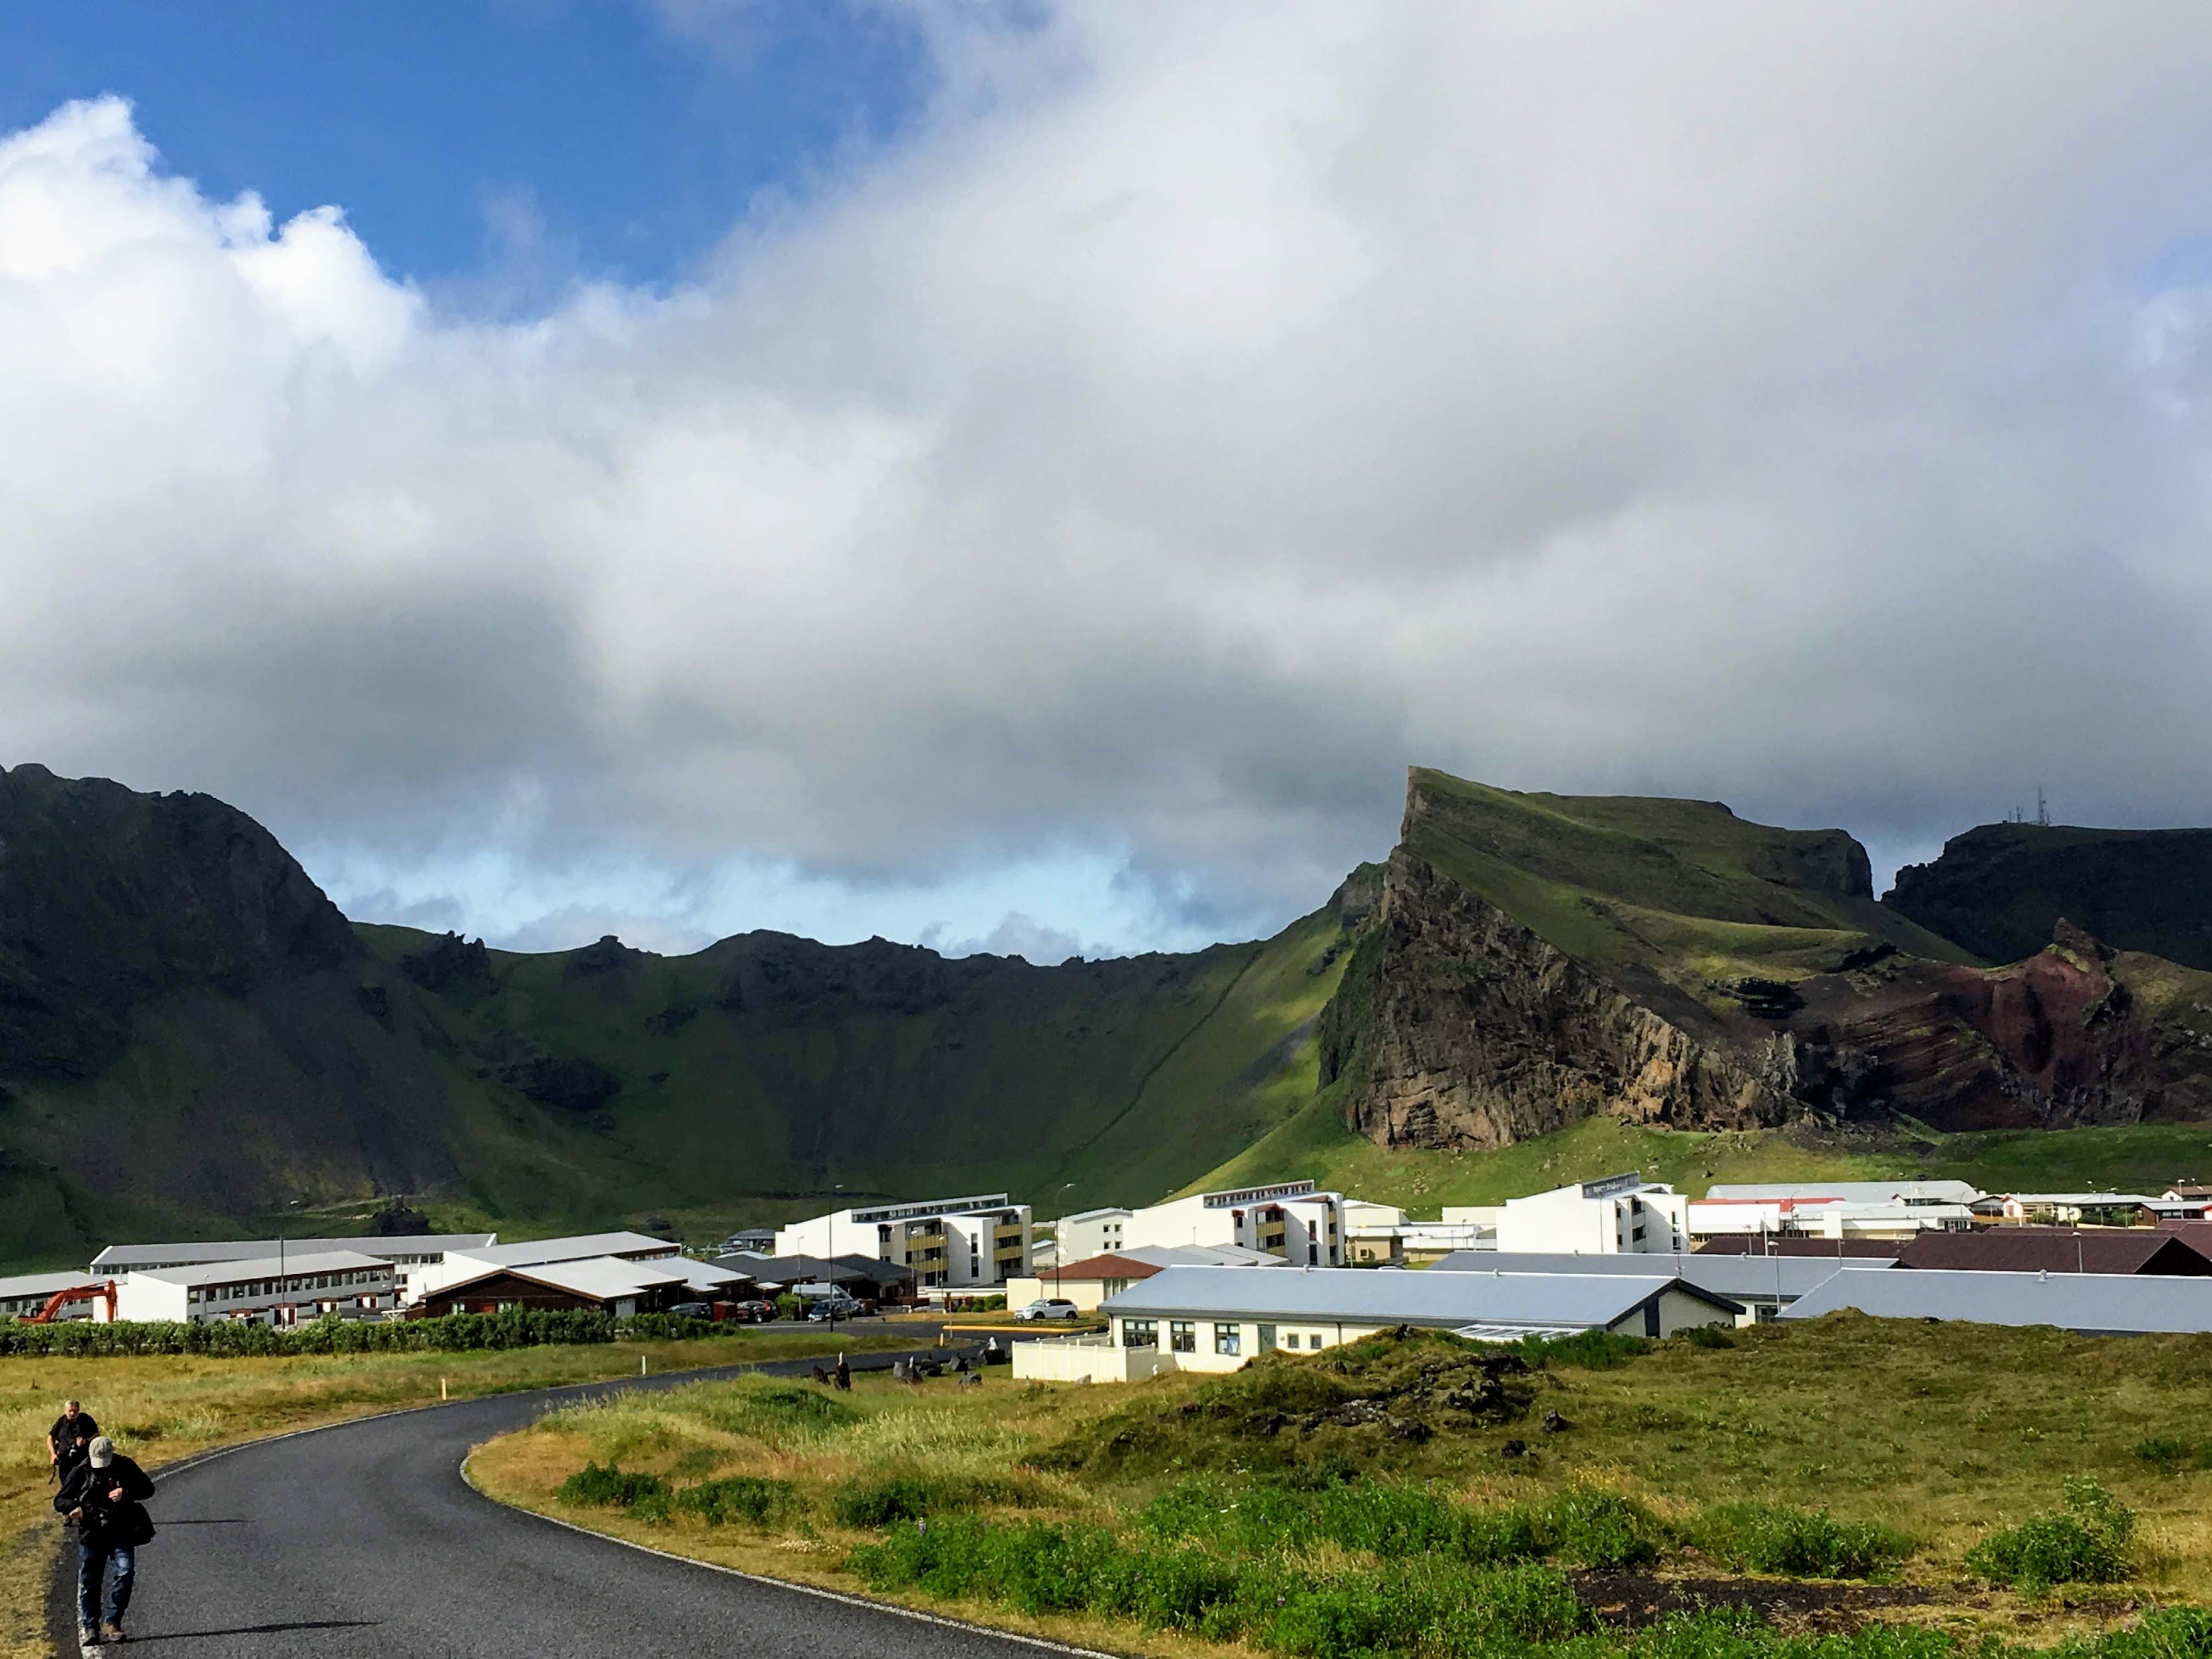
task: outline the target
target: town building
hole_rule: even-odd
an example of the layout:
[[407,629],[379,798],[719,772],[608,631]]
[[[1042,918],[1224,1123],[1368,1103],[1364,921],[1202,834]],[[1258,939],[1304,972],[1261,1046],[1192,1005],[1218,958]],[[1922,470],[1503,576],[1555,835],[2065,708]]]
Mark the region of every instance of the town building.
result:
[[[1692,1285],[1674,1273],[1537,1273],[1310,1268],[1261,1272],[1240,1268],[1174,1267],[1155,1273],[1104,1302],[1112,1345],[1123,1350],[1155,1350],[1176,1369],[1224,1372],[1269,1350],[1315,1352],[1402,1325],[1449,1330],[1485,1340],[1570,1334],[1595,1328],[1662,1337],[1697,1325],[1734,1325],[1746,1310],[1739,1303]],[[1058,1345],[1017,1344],[1018,1376],[1024,1348]]]
[[1018,1308],[1041,1298],[1062,1298],[1074,1302],[1080,1311],[1093,1313],[1106,1298],[1170,1266],[1255,1267],[1279,1268],[1288,1265],[1273,1254],[1231,1246],[1136,1246],[1079,1261],[1008,1282],[1008,1307]]
[[1344,1198],[1340,1194],[1316,1189],[1315,1182],[1306,1180],[1198,1194],[1131,1212],[1123,1231],[1127,1246],[1231,1246],[1261,1251],[1299,1266],[1336,1267],[1344,1263]]
[[1781,1316],[1786,1320],[1811,1318],[1847,1309],[1881,1318],[1949,1321],[2011,1327],[2048,1326],[2089,1335],[2212,1332],[2212,1279],[2137,1274],[1947,1271],[1861,1271],[1854,1262],[1802,1297]]
[[247,1321],[288,1327],[331,1314],[355,1318],[398,1306],[397,1271],[390,1261],[355,1250],[329,1250],[302,1246],[269,1257],[128,1271],[118,1280],[115,1318],[119,1322],[167,1321],[198,1323]]
[[1674,1253],[1689,1249],[1687,1199],[1666,1184],[1645,1182],[1637,1171],[1507,1200],[1500,1211],[1496,1233],[1497,1248],[1500,1253],[1591,1255]]
[[474,1276],[456,1280],[425,1295],[410,1310],[410,1317],[432,1317],[457,1313],[488,1314],[548,1311],[600,1311],[619,1317],[663,1310],[678,1303],[698,1299],[700,1290],[687,1270],[706,1265],[681,1259],[629,1260],[604,1255],[578,1260],[489,1267]]
[[855,1252],[830,1259],[806,1254],[787,1256],[733,1256],[717,1258],[715,1265],[735,1267],[754,1279],[757,1294],[770,1297],[787,1292],[809,1296],[827,1295],[832,1288],[856,1298],[890,1306],[915,1302],[919,1278],[913,1269]]
[[2148,1228],[2079,1229],[2021,1226],[1988,1228],[1968,1233],[1930,1232],[1898,1245],[1898,1266],[1912,1270],[2028,1272],[2146,1274],[2172,1277],[2212,1277],[2212,1261],[2195,1243],[2170,1231]]
[[841,1248],[914,1270],[923,1290],[998,1285],[1029,1272],[1031,1265],[1031,1212],[1029,1206],[1012,1204],[1004,1192],[955,1198],[853,1207],[780,1227],[775,1247],[778,1255],[835,1255]]
[[1717,1183],[1689,1206],[1689,1231],[1693,1239],[1775,1234],[1850,1239],[1892,1240],[1909,1238],[1926,1231],[1966,1231],[1975,1224],[1973,1207],[1985,1196],[1969,1182],[1946,1179],[1809,1182]]
[[2124,1227],[2136,1225],[2160,1214],[2187,1207],[2144,1194],[2109,1192],[2052,1192],[1990,1194],[1972,1205],[1976,1213],[2011,1223],[2070,1225],[2084,1224]]
[[94,1278],[118,1278],[131,1272],[270,1259],[295,1251],[353,1251],[392,1264],[403,1303],[417,1294],[451,1251],[477,1251],[497,1244],[496,1233],[471,1234],[190,1242],[109,1246],[93,1260],[89,1270]]
[[626,1261],[652,1261],[678,1272],[686,1260],[679,1245],[669,1240],[629,1231],[614,1231],[595,1234],[567,1236],[466,1249],[449,1249],[439,1263],[418,1270],[411,1288],[416,1301],[495,1268],[534,1267],[604,1258]]
[[1125,1236],[1126,1224],[1133,1212],[1128,1208],[1104,1207],[1085,1211],[1060,1218],[1054,1225],[1054,1239],[1059,1260],[1071,1261],[1119,1250],[1128,1241]]

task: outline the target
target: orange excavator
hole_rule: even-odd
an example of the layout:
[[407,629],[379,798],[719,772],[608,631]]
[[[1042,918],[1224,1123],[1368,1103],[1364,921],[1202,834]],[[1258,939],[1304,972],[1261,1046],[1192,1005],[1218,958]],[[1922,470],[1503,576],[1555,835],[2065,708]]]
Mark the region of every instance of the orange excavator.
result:
[[105,1299],[107,1322],[113,1322],[116,1317],[117,1295],[114,1280],[110,1279],[99,1283],[67,1287],[54,1293],[39,1310],[27,1316],[26,1323],[52,1322],[70,1303],[96,1298]]

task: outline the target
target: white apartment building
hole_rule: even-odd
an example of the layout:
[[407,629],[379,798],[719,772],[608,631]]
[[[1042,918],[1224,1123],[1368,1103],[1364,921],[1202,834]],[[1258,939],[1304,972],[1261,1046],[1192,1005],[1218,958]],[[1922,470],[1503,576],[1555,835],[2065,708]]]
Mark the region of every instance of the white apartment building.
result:
[[1122,1231],[1127,1246],[1234,1246],[1260,1250],[1299,1266],[1338,1267],[1345,1263],[1345,1197],[1338,1193],[1320,1190],[1309,1180],[1200,1194],[1131,1212]]
[[1689,1207],[1689,1227],[1693,1238],[1771,1235],[1843,1238],[1904,1239],[1929,1230],[1962,1230],[1973,1224],[1973,1206],[1984,1196],[1967,1182],[1949,1180],[1899,1182],[1797,1183],[1717,1183]]
[[1103,1206],[1060,1218],[1054,1229],[1058,1261],[1065,1264],[1121,1250],[1129,1243],[1125,1231],[1133,1212],[1127,1208]]
[[118,1278],[132,1272],[276,1258],[293,1251],[352,1251],[393,1264],[403,1304],[416,1298],[450,1253],[479,1250],[497,1244],[496,1233],[291,1240],[265,1239],[112,1245],[103,1249],[89,1266],[93,1278]]
[[[115,1318],[120,1322],[162,1321],[204,1323],[242,1319],[284,1327],[310,1322],[327,1313],[355,1316],[398,1306],[396,1270],[389,1261],[351,1250],[288,1251],[280,1256],[125,1272],[118,1284]],[[95,1317],[105,1317],[104,1305],[95,1303]]]
[[1013,1203],[1004,1192],[948,1199],[853,1207],[792,1224],[776,1231],[778,1256],[860,1255],[911,1268],[921,1289],[995,1286],[1031,1273],[1033,1250],[1031,1207]]
[[1690,1248],[1689,1200],[1662,1183],[1645,1182],[1637,1171],[1592,1182],[1582,1182],[1507,1201],[1499,1212],[1495,1246],[1502,1253],[1583,1255],[1682,1252]]

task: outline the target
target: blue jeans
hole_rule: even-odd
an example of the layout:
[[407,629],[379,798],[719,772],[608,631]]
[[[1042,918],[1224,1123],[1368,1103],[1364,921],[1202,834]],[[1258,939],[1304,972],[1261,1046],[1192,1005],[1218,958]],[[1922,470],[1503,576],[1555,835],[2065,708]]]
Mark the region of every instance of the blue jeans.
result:
[[119,1624],[129,1606],[135,1573],[135,1551],[132,1546],[123,1544],[94,1544],[81,1540],[78,1579],[78,1622],[81,1629],[96,1625],[103,1574],[111,1558],[113,1563],[113,1574],[107,1601],[106,1620]]

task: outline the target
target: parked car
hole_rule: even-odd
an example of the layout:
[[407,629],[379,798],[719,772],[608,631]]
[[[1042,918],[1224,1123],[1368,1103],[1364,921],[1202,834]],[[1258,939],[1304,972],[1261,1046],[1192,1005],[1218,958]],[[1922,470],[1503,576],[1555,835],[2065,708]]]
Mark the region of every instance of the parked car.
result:
[[1064,1298],[1042,1298],[1032,1302],[1016,1310],[1012,1316],[1016,1321],[1026,1322],[1060,1319],[1070,1320],[1080,1318],[1080,1311],[1073,1301]]
[[702,1301],[689,1301],[671,1305],[665,1311],[672,1316],[711,1320],[714,1317],[713,1304]]
[[817,1298],[809,1306],[806,1316],[811,1321],[827,1321],[832,1318],[850,1318],[859,1316],[862,1311],[861,1303],[849,1297],[842,1295]]
[[726,1320],[737,1322],[769,1322],[775,1319],[776,1314],[773,1303],[756,1298],[717,1304]]

